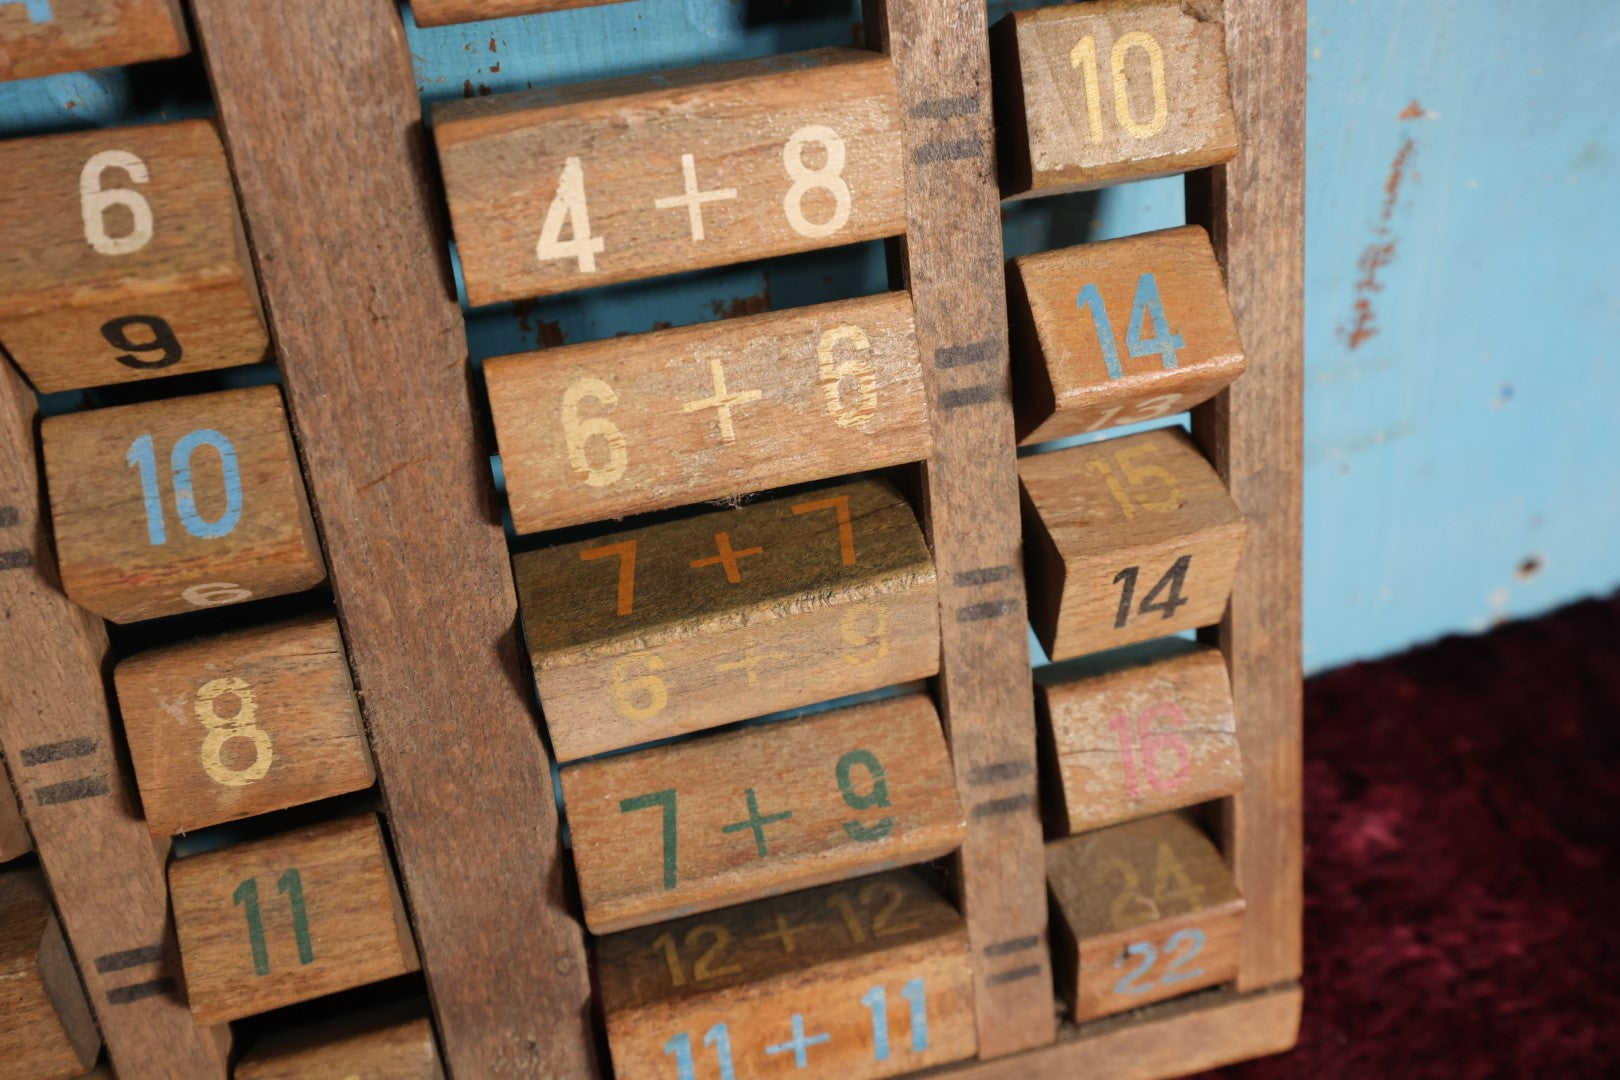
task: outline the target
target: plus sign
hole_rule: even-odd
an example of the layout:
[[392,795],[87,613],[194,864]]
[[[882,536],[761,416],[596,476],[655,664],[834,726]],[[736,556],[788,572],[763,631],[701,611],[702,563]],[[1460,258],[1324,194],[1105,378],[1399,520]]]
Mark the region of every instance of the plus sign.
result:
[[750,829],[753,833],[758,857],[762,859],[769,855],[763,827],[768,824],[791,819],[792,811],[786,811],[771,815],[760,815],[754,788],[748,788],[745,793],[746,800],[749,811],[749,817],[738,822],[722,826],[722,832],[727,833],[739,832]]
[[732,549],[728,532],[719,532],[714,535],[718,552],[716,556],[693,560],[688,564],[693,568],[700,568],[717,564],[723,566],[728,582],[732,584],[740,584],[740,575],[737,563],[738,559],[762,553],[764,549],[759,546],[737,550]]
[[783,652],[756,653],[753,646],[749,645],[745,651],[742,659],[715,666],[713,670],[720,672],[745,669],[748,685],[759,685],[755,669],[765,660],[786,658],[787,654]]
[[800,925],[792,925],[782,913],[774,914],[776,929],[756,936],[751,940],[758,941],[774,938],[778,939],[786,953],[794,953],[796,944],[796,935],[817,927],[820,924],[812,923]]
[[766,1047],[766,1053],[771,1056],[791,1050],[794,1053],[796,1068],[803,1069],[807,1067],[806,1049],[811,1046],[830,1041],[830,1034],[824,1033],[809,1037],[805,1036],[802,1016],[796,1012],[790,1019],[794,1038],[784,1043]]
[[701,203],[734,199],[738,196],[735,188],[721,189],[705,192],[699,190],[695,170],[694,160],[692,154],[682,154],[682,163],[685,191],[683,195],[657,198],[654,206],[660,210],[685,206],[688,212],[692,241],[703,241],[705,237]]
[[727,444],[733,443],[736,438],[731,411],[733,407],[758,400],[762,397],[761,390],[755,389],[733,393],[728,392],[720,356],[716,353],[708,359],[714,390],[713,397],[683,403],[683,413],[689,413],[708,408],[716,409],[721,441]]

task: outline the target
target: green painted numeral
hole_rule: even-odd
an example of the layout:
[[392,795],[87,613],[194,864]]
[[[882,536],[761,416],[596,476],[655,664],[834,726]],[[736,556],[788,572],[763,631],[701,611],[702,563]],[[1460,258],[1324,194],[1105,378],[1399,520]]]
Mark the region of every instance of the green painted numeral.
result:
[[[855,749],[842,755],[836,765],[837,781],[846,804],[856,810],[865,810],[877,807],[891,807],[883,766],[875,754],[865,749]],[[893,831],[894,817],[884,817],[869,825],[858,820],[843,822],[843,828],[850,837],[858,842],[874,842],[884,839]],[[867,772],[872,786],[870,793],[862,794],[856,791],[851,773],[857,765]]]
[[[260,902],[257,879],[249,878],[240,882],[233,893],[233,901],[244,908],[248,927],[249,941],[256,976],[264,976],[271,973]],[[278,892],[288,895],[300,964],[311,964],[314,959],[306,903],[303,891],[300,871],[296,868],[289,868],[277,879]]]
[[675,889],[677,881],[676,789],[666,789],[659,791],[622,799],[619,805],[621,814],[640,810],[661,807],[663,811],[663,887],[666,892]]
[[233,893],[233,902],[244,907],[248,926],[249,941],[256,975],[264,976],[269,974],[270,968],[262,917],[259,905],[257,879],[250,878],[242,880]]

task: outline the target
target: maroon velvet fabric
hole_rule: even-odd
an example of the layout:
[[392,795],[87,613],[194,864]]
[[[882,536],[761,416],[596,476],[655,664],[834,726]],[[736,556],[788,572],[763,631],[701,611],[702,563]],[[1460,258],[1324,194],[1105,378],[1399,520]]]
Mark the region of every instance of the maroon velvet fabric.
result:
[[1352,665],[1306,683],[1305,778],[1306,890],[1305,1013],[1299,1047],[1290,1054],[1233,1067],[1214,1075],[1251,1080],[1275,1078],[1528,1077],[1569,1078],[1620,1076],[1620,889],[1615,858],[1620,827],[1620,599],[1581,603],[1541,619],[1506,625],[1480,637],[1452,638],[1392,659]]

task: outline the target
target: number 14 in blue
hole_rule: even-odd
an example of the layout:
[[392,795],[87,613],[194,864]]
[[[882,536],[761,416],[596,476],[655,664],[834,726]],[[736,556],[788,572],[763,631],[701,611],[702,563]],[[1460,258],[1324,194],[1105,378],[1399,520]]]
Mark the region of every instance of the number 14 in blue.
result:
[[[1184,339],[1172,331],[1168,324],[1154,274],[1147,271],[1139,277],[1128,324],[1127,345],[1130,356],[1136,358],[1158,355],[1165,370],[1177,369],[1177,352],[1185,346]],[[1097,286],[1089,282],[1078,292],[1077,305],[1081,310],[1090,310],[1109,379],[1119,379],[1124,375],[1111,322]],[[1143,328],[1151,330],[1151,336],[1143,337]]]

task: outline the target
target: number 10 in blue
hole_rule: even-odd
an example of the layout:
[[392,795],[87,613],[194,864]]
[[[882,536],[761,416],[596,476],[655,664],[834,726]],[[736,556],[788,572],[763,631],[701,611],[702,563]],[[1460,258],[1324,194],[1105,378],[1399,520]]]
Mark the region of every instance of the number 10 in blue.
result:
[[[916,1054],[926,1051],[928,1044],[925,985],[923,978],[912,978],[903,987],[900,994],[910,1005],[911,1050]],[[886,993],[885,986],[879,985],[871,988],[860,998],[860,1002],[872,1012],[873,1047],[874,1060],[887,1061],[890,1051]]]

